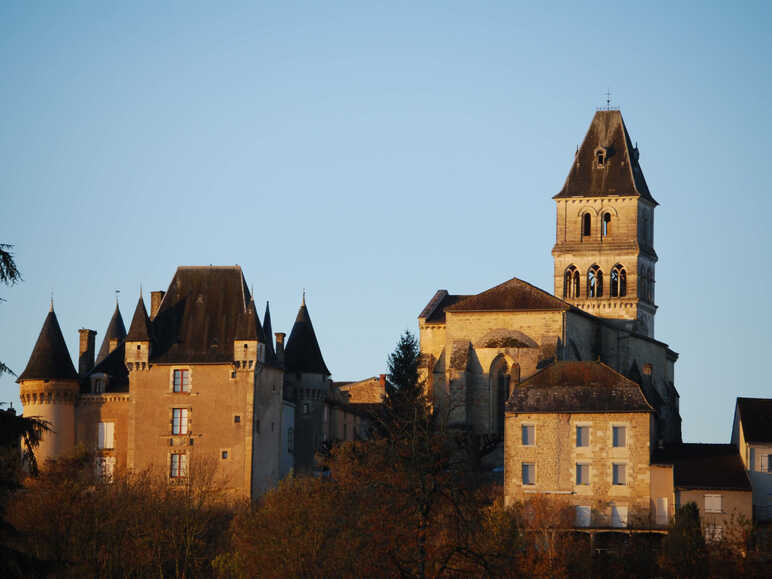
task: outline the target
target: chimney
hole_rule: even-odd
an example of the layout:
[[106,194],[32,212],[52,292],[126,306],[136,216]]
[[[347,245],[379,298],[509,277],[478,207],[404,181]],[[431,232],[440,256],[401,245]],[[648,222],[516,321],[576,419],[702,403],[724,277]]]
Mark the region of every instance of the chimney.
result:
[[109,341],[109,353],[111,353],[118,347],[119,341],[117,338],[111,338]]
[[93,368],[95,359],[95,341],[96,331],[89,329],[79,329],[79,361],[78,368],[79,376],[84,377]]
[[150,319],[152,320],[156,317],[165,293],[164,291],[152,291],[151,294],[151,304]]
[[282,332],[275,332],[276,344],[276,354],[278,362],[283,365],[284,363],[284,341],[286,334]]

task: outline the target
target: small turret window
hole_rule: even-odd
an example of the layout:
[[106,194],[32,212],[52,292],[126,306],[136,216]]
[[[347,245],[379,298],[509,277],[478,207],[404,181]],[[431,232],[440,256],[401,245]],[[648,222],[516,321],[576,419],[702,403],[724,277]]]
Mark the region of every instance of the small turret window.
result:
[[597,163],[599,167],[603,167],[605,159],[605,155],[602,151],[598,151],[597,156]]
[[591,232],[591,215],[588,213],[584,213],[582,220],[582,236],[590,236]]

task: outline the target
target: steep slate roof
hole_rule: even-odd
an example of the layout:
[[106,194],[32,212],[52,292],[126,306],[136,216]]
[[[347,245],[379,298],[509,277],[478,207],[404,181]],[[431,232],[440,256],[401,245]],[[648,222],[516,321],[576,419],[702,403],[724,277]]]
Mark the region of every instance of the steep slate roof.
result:
[[772,399],[756,398],[747,398],[737,397],[737,405],[740,415],[745,440],[750,443],[767,443],[772,442]]
[[[616,110],[602,110],[596,112],[562,189],[553,199],[577,197],[610,196],[637,196],[656,204],[650,193],[638,161],[638,150],[632,144],[620,111]],[[595,166],[596,150],[599,146],[606,150],[606,161],[601,169]]]
[[274,346],[274,338],[272,329],[269,305],[268,301],[266,301],[266,305],[264,317],[264,322],[262,330],[263,334],[263,339],[266,349],[266,360],[275,360],[276,356]]
[[676,488],[699,489],[715,489],[751,491],[751,485],[747,474],[736,447],[731,444],[682,443],[667,446],[663,449],[656,450],[652,457],[651,464],[672,464],[674,468],[674,484]]
[[150,322],[144,303],[142,296],[140,296],[131,322],[129,331],[126,337],[126,341],[150,341],[151,337]]
[[111,340],[115,339],[120,343],[127,335],[124,323],[119,309],[119,305],[116,302],[116,307],[107,329],[102,343],[96,359],[96,364],[103,360],[109,353],[109,345]]
[[[106,392],[129,392],[129,374],[124,362],[125,358],[125,353],[126,343],[124,340],[118,347],[111,352],[89,372],[89,375],[100,373],[108,374],[110,378],[106,387]],[[90,385],[87,379],[81,385],[81,393],[90,393]]]
[[517,278],[513,278],[479,294],[467,297],[444,309],[450,312],[473,311],[507,311],[530,310],[548,310],[565,311],[573,308],[570,304],[532,285]]
[[238,339],[249,340],[257,340],[262,337],[262,330],[255,306],[254,300],[250,298],[246,313],[240,316],[237,325],[235,337]]
[[330,373],[326,366],[304,301],[303,301],[288,339],[285,351],[285,366],[288,371],[324,374],[329,377]]
[[67,379],[78,380],[78,375],[73,364],[57,319],[52,307],[46,318],[25,370],[24,370],[16,381],[40,379],[45,380],[59,379],[63,380]]
[[654,409],[648,404],[639,385],[600,362],[580,361],[560,361],[535,374],[515,387],[506,405],[507,411],[521,413],[566,412],[650,412]]
[[250,295],[240,266],[179,266],[176,271],[152,324],[155,341],[150,360],[159,363],[222,363],[233,361],[233,342],[236,338],[237,328],[243,317],[247,315],[247,307]]

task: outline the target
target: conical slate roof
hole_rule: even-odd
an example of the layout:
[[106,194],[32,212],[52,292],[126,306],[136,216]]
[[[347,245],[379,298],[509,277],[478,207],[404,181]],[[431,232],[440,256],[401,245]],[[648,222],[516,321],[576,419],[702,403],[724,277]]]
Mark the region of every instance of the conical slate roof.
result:
[[150,341],[151,337],[150,322],[144,303],[142,296],[141,295],[137,304],[126,340],[129,341]]
[[285,364],[287,371],[324,374],[329,377],[330,373],[325,365],[306,305],[304,301],[300,308],[289,337],[285,351]]
[[39,336],[27,365],[17,381],[41,379],[46,380],[58,379],[63,380],[67,379],[78,380],[78,375],[73,364],[57,319],[52,307],[45,320]]
[[269,304],[267,300],[262,331],[263,335],[263,340],[266,350],[266,360],[275,360],[275,352],[273,342],[273,336]]
[[[618,196],[634,196],[644,198],[656,204],[650,193],[638,161],[638,148],[633,146],[621,114],[620,110],[601,110],[596,112],[582,144],[578,150],[569,174],[562,189],[554,198]],[[602,167],[597,162],[597,155],[602,150],[605,155]]]
[[96,360],[95,365],[100,362],[110,353],[109,346],[111,340],[116,339],[120,343],[126,336],[126,330],[117,302],[116,307],[107,329]]

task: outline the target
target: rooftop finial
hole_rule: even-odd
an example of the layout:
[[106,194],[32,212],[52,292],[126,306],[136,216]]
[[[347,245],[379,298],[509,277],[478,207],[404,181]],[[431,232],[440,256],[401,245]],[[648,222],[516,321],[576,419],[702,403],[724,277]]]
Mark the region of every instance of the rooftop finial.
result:
[[116,306],[118,306],[119,300],[118,301],[120,290],[116,288],[115,293]]
[[611,110],[611,94],[610,89],[607,89],[606,94],[605,92],[606,100],[606,110]]
[[54,311],[54,294],[53,289],[51,289],[50,296],[50,307],[49,311],[52,312]]
[[306,292],[305,288],[303,288],[302,297],[302,306],[305,306],[306,304],[305,302]]

